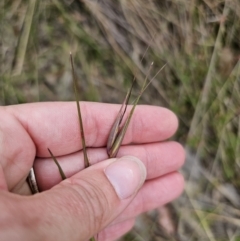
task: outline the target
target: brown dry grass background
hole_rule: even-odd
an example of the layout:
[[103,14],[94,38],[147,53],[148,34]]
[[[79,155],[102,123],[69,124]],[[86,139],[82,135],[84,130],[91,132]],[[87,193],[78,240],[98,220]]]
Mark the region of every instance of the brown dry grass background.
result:
[[[149,78],[154,75],[163,64],[167,62],[167,66],[144,94],[141,103],[168,107],[179,116],[180,128],[174,139],[181,142],[186,147],[187,155],[186,163],[182,171],[186,178],[186,191],[178,200],[167,206],[141,216],[132,232],[121,240],[202,240],[219,241],[223,240],[240,241],[240,198],[239,194],[240,182],[240,121],[239,116],[240,90],[239,67],[240,41],[240,3],[236,0],[229,1],[213,0],[193,1],[175,0],[120,0],[116,1],[104,0],[41,1],[35,0],[0,0],[0,104],[5,105],[39,101],[74,100],[69,59],[69,52],[72,51],[75,58],[76,71],[81,82],[81,100],[121,103],[134,75],[138,82],[134,95],[136,96],[151,62],[154,61],[154,67]],[[148,51],[142,62],[140,61],[148,45]]]

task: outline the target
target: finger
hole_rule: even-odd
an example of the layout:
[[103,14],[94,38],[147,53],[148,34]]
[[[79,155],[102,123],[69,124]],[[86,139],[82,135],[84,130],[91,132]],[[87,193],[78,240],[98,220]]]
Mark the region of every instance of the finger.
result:
[[116,219],[114,223],[123,222],[124,220],[131,219],[136,217],[140,214],[145,212],[156,208],[172,201],[178,197],[183,192],[184,186],[184,180],[182,175],[176,172],[169,174],[159,178],[147,181],[140,190],[134,199],[131,203],[121,215]]
[[113,225],[109,226],[99,233],[97,241],[112,241],[116,240],[128,232],[133,228],[135,221],[135,219],[130,219],[123,222]]
[[0,165],[0,190],[4,190],[7,191],[8,189],[8,187],[5,177],[2,165]]
[[30,191],[28,186],[26,184],[26,178],[35,158],[35,148],[34,144],[26,131],[23,127],[14,116],[10,115],[3,107],[0,107],[0,115],[1,119],[0,124],[0,177],[0,185],[3,189],[7,189],[13,192],[26,193]]
[[[118,157],[130,155],[134,156],[138,158],[143,162],[147,169],[147,179],[155,178],[177,170],[181,167],[184,161],[185,157],[185,153],[183,148],[180,144],[176,142],[171,141],[169,142],[157,143],[151,144],[122,146],[119,152]],[[38,185],[41,190],[45,190],[49,189],[60,182],[62,180],[58,169],[56,165],[51,158],[47,158],[43,159],[39,158],[35,160],[34,168],[36,175]],[[67,177],[70,177],[78,172],[83,169],[84,169],[83,154],[82,152],[78,152],[66,156],[58,157],[58,161]],[[88,154],[91,165],[95,164],[99,162],[108,158],[105,148],[99,148],[95,149],[88,149]]]
[[[56,156],[64,155],[75,152],[81,149],[81,145],[76,105],[74,102],[57,102],[53,103],[44,103],[10,106],[6,108],[9,112],[13,114],[28,131],[37,148],[37,155],[40,157],[48,157],[47,148],[50,148]],[[170,111],[164,108],[153,106],[138,106],[135,111],[124,140],[122,144],[137,143],[145,143],[161,141],[171,137],[177,129],[178,123],[176,116]],[[81,106],[86,142],[88,147],[102,147],[106,145],[107,139],[112,125],[121,105],[81,102]],[[130,112],[128,107],[127,113]]]
[[[0,224],[3,230],[0,234],[0,240],[16,240],[15,233],[20,232],[19,240],[36,240],[30,237],[37,237],[37,240],[74,240],[83,241],[88,239],[109,225],[130,203],[145,180],[146,174],[145,168],[141,161],[133,157],[124,157],[119,159],[110,159],[92,166],[65,180],[50,190],[27,198],[0,191],[0,200],[1,215]],[[12,227],[15,232],[10,232]]]

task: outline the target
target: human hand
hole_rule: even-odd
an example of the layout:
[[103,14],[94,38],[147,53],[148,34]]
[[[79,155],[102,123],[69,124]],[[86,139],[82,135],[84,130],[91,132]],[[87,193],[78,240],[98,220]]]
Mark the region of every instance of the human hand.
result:
[[[132,228],[135,217],[141,213],[164,204],[178,197],[183,189],[184,182],[182,177],[177,171],[184,162],[184,150],[178,143],[165,140],[175,133],[177,126],[177,120],[174,114],[167,109],[151,106],[138,106],[135,111],[121,148],[116,159],[108,159],[106,148],[107,138],[112,124],[119,109],[119,105],[115,105],[95,103],[81,103],[88,156],[91,164],[89,168],[83,170],[83,159],[76,107],[74,102],[68,103],[54,102],[56,103],[39,103],[4,107],[0,107],[0,208],[1,212],[0,223],[0,240],[72,240],[85,241],[98,232],[98,241],[114,240]],[[33,164],[39,189],[44,192],[32,196],[26,179],[30,169]],[[57,168],[49,155],[47,148],[49,148],[57,158],[68,179],[61,182],[61,178]]]

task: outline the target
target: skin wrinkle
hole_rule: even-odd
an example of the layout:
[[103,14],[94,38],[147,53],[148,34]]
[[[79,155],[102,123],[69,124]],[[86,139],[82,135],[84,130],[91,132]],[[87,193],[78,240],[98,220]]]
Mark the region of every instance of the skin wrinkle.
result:
[[[9,135],[1,138],[6,138],[3,141],[3,150],[7,150],[9,146],[16,146],[12,152],[1,153],[1,162],[3,166],[4,171],[8,170],[8,175],[4,178],[7,178],[8,185],[8,189],[18,193],[25,192],[27,186],[24,185],[27,174],[26,165],[30,168],[33,162],[34,148],[32,148],[33,143],[31,138],[27,134],[24,128],[15,116],[5,111],[5,107],[0,109],[2,115],[5,117],[2,122],[4,127],[4,131],[1,126],[1,133],[9,132]],[[21,130],[24,141],[27,142],[29,148],[25,149],[21,148],[22,143],[19,143],[15,136],[15,129],[8,129],[8,124],[12,124],[15,128],[17,127]],[[10,174],[11,169],[18,169],[18,176],[22,176],[22,178],[17,180],[16,179],[17,183],[13,182],[11,185],[9,184]],[[23,158],[25,162],[24,165],[20,165],[20,162]],[[11,121],[6,124],[6,119],[8,122],[8,118]]]
[[[20,114],[16,114],[13,110],[16,108],[16,110],[21,110],[21,108],[23,105],[23,111],[24,109],[24,103],[21,107],[21,104],[20,107],[16,107],[16,105],[14,109],[14,105],[13,107],[9,106],[8,112],[15,117],[19,122],[19,123],[23,124],[23,127],[26,128],[28,134],[33,141],[34,139],[34,132],[32,132],[30,126],[32,126],[31,123],[38,123],[38,117],[36,117],[37,114],[44,113],[42,109],[40,113],[36,113],[34,109],[32,108],[29,108],[32,109],[32,116],[33,116],[30,120],[27,118],[25,118],[25,115],[20,112]],[[41,146],[42,142],[44,145],[47,139],[49,138],[47,137],[46,136],[46,140],[41,140],[39,137],[41,136],[38,136],[38,146]],[[47,151],[47,146],[46,148],[47,156],[49,156],[49,154]],[[29,104],[33,107],[35,105],[33,104]],[[37,148],[35,145],[35,149],[37,150]],[[35,102],[36,105],[40,105],[41,104],[36,104]],[[34,141],[33,143],[35,144]]]
[[[101,115],[99,115],[96,117],[95,118],[96,113],[89,112],[89,110],[87,107],[87,106],[86,102],[81,102],[82,113],[84,113],[82,116],[83,120],[83,124],[84,130],[86,130],[89,132],[84,132],[86,141],[86,146],[89,148],[98,146],[99,147],[97,143],[99,143],[99,137],[100,137],[104,136],[101,134],[101,135],[99,134],[101,129],[102,129],[102,126],[100,125],[99,118],[101,118]],[[107,137],[106,140],[102,146],[106,146],[107,141]],[[88,119],[86,118],[87,116],[88,118]],[[94,117],[91,117],[92,116]],[[90,117],[92,118],[89,118]],[[81,139],[80,140],[81,142]]]
[[140,192],[137,194],[139,199],[137,210],[139,207],[139,212],[141,213],[146,211],[143,211],[144,209],[144,204],[145,200],[144,196],[142,192]]
[[[137,106],[134,112],[127,131],[127,132],[132,134],[131,135],[129,138],[129,143],[137,144],[138,143],[134,142],[134,133],[138,133],[137,134],[138,139],[141,139],[142,137],[142,133],[143,135],[142,130],[144,125],[145,126],[143,123],[143,119],[141,114],[140,116],[138,112],[136,112],[136,111],[138,107]],[[129,128],[130,128],[131,132],[129,132]],[[134,125],[132,124],[135,123]],[[131,107],[132,109],[132,106]]]
[[[102,228],[107,224],[102,221],[106,219],[105,215],[110,213],[111,207],[111,206],[105,193],[100,189],[96,189],[96,180],[86,179],[86,178],[80,181],[81,180],[76,180],[75,178],[71,178],[69,183],[71,183],[71,187],[76,191],[77,195],[81,198],[83,205],[81,206],[86,207],[87,207],[87,214],[85,209],[86,216],[90,217],[94,217],[90,223],[94,223],[94,226],[87,228],[90,228],[94,230],[98,230],[100,227]],[[79,185],[82,187],[81,192],[85,192],[84,193],[80,193],[76,190],[79,190]],[[78,197],[77,199],[76,203],[78,203]],[[77,181],[76,183],[74,182]]]
[[[12,166],[15,165],[18,169],[20,171],[26,174],[24,170],[25,168],[21,165],[22,164],[18,162],[20,161],[15,158],[12,158],[10,162],[9,160],[9,164]],[[20,156],[24,156],[25,154],[25,150],[23,150],[19,148],[15,151],[15,155],[13,156],[17,157]],[[30,162],[26,164],[31,164]],[[29,159],[31,158],[27,158],[25,159]],[[25,177],[21,178],[24,179],[24,178]]]
[[[174,142],[175,147],[174,145],[174,147],[175,153],[177,153],[177,157],[176,158],[176,154],[174,156],[172,159],[171,157],[172,163],[173,166],[177,166],[179,168],[184,164],[185,156],[185,152],[183,147],[180,143],[176,142]],[[181,158],[178,157],[181,156]]]
[[[74,213],[74,215],[78,216],[84,209],[86,202],[86,201],[82,198],[86,196],[79,193],[80,188],[77,186],[83,186],[78,182],[79,183],[74,183],[71,177],[68,179],[60,183],[56,186],[52,188],[55,189],[55,190],[63,192],[61,189],[67,189],[67,192],[71,194],[70,199],[69,197],[66,199],[64,198],[66,201],[67,205],[62,205],[62,204],[59,206],[67,207],[71,207],[70,212],[70,213]],[[85,188],[82,188],[80,192],[85,191]],[[81,206],[79,209],[79,204],[83,204]],[[74,209],[71,208],[74,207]],[[68,201],[71,200],[70,202]],[[76,204],[78,205],[75,205]]]
[[[19,193],[23,194],[27,191],[25,190],[29,190],[29,188],[26,182],[26,178],[28,174],[28,171],[26,171],[26,168],[22,167],[19,162],[20,161],[15,158],[12,159],[12,160],[8,162],[11,166],[15,165],[15,167],[17,167],[19,174],[22,173],[22,178],[17,181],[19,182],[15,183],[12,187],[9,187],[9,191],[15,193]],[[23,151],[19,151],[16,156],[21,156],[21,153],[23,153]],[[29,171],[31,166],[32,165],[29,165],[27,164],[29,163],[24,164],[29,166]],[[31,160],[28,158],[26,158],[26,160]]]
[[[0,147],[2,147],[2,149],[0,149],[1,157],[1,163],[5,165],[3,165],[3,170],[6,170],[4,169],[11,165],[11,157],[10,159],[7,155],[6,157],[5,154],[3,150],[4,150],[6,143],[7,142],[3,140],[6,139],[2,134],[1,136],[1,141],[0,145],[1,143]],[[3,132],[2,128],[0,124],[0,133],[4,133],[4,130]],[[3,160],[5,161],[2,161]]]
[[[150,160],[148,153],[148,150],[144,144],[142,147],[144,155],[146,161],[145,164],[146,170],[151,170],[149,169],[150,165],[149,163],[150,163],[149,159]],[[146,179],[147,181],[147,176]]]
[[[143,134],[144,135],[142,131],[144,124],[145,121],[143,117],[141,116],[143,115],[138,116],[133,114],[133,119],[132,117],[131,123],[133,120],[133,122],[138,124],[133,125],[132,131],[132,135],[133,137],[133,133],[136,132],[137,132],[140,139],[142,139]],[[133,143],[133,140],[131,140],[131,143]],[[148,131],[146,130],[144,133],[145,133]]]
[[2,133],[5,133],[2,131],[1,124],[0,127],[0,148],[1,158],[2,160],[2,156],[4,152],[3,151],[3,147],[4,143],[3,138],[4,138]]
[[[104,217],[104,211],[105,209],[102,202],[100,201],[102,196],[100,197],[101,192],[98,192],[94,186],[95,185],[92,185],[90,181],[85,180],[85,183],[87,183],[87,187],[88,188],[84,187],[84,191],[86,195],[83,196],[86,197],[85,201],[86,205],[84,205],[88,207],[89,218],[90,216],[92,220],[91,224],[95,224],[91,227],[93,230],[98,230],[105,224],[103,223]],[[92,201],[93,199],[94,201],[94,202]]]
[[0,190],[4,190],[7,191],[8,189],[6,181],[3,167],[0,161]]
[[[98,237],[98,241],[110,241],[115,240],[121,237],[124,230],[124,233],[126,233],[132,229],[135,223],[135,219],[131,219],[127,220],[118,224],[112,225],[103,230]],[[119,230],[118,226],[121,226],[121,230]]]
[[19,118],[20,116],[15,114],[15,112],[13,111],[10,110],[12,109],[7,108],[7,106],[3,109],[6,109],[4,110],[16,119],[14,120],[18,120],[17,121],[23,128],[27,133],[31,139],[32,143],[34,144],[35,150],[36,152],[36,147],[32,137],[31,134],[31,132],[29,130],[29,125],[27,119],[22,118],[24,119]]
[[[110,213],[111,211],[111,206],[104,192],[100,191],[100,189],[97,190],[93,185],[93,189],[95,192],[95,196],[98,201],[98,205],[97,205],[99,209],[97,212],[101,211],[100,212],[100,215],[94,212],[95,215],[93,216],[95,221],[95,227],[98,228],[94,230],[99,230],[106,226],[106,224],[104,221],[106,218],[106,214],[104,213]],[[92,206],[95,206],[93,202],[92,201]],[[94,211],[96,211],[96,208],[93,208]]]
[[[23,124],[14,113],[9,113],[13,118],[14,116],[14,120],[19,124],[17,125],[20,125],[24,131],[25,132],[29,135],[27,136],[30,137],[31,143],[34,147],[35,153],[36,155],[36,147],[32,138],[32,137],[28,131],[28,125],[26,121],[26,125],[23,125]],[[26,149],[24,150],[20,148],[15,155],[15,156],[19,156],[22,153],[24,153],[23,157],[24,156],[26,155]],[[35,156],[33,152],[31,155],[30,154],[28,155],[32,157],[33,156]],[[13,161],[16,158],[12,158]],[[28,158],[29,159],[27,156],[25,162]],[[12,162],[15,164],[17,163]]]
[[[90,129],[93,130],[94,130],[95,134],[94,132],[91,143],[94,143],[90,146],[88,147],[93,147],[97,145],[99,135],[100,137],[101,135],[99,134],[102,127],[100,126],[98,120],[97,122],[96,118],[92,118],[92,120],[95,120],[90,122],[94,123],[92,125],[94,126]],[[94,135],[95,137],[93,140]],[[107,139],[106,142],[107,144]]]
[[[56,190],[52,190],[51,195],[54,194],[53,198],[47,197],[48,193],[46,192],[39,194],[39,199],[36,198],[36,202],[32,202],[35,208],[34,213],[36,217],[39,217],[39,223],[40,224],[36,225],[37,232],[35,232],[35,236],[42,237],[38,240],[49,240],[46,235],[49,235],[49,232],[52,232],[51,237],[56,235],[56,230],[60,229],[63,223],[68,223],[67,229],[71,228],[73,233],[75,229],[73,229],[75,222],[73,222],[77,219],[72,218],[77,213],[73,213],[68,207],[69,203],[71,203],[73,198],[62,198],[62,192],[59,193],[59,190],[55,189]],[[62,190],[67,194],[71,190]],[[61,239],[65,234],[66,233],[61,233]],[[64,240],[67,240],[69,236],[65,236]],[[78,225],[82,227],[86,222],[82,222],[83,225]],[[48,202],[47,202],[43,199],[48,199]]]
[[[61,192],[57,195],[55,195],[54,201],[53,205],[51,204],[48,206],[52,209],[52,206],[55,206],[57,210],[53,211],[51,210],[51,211],[54,215],[55,213],[60,214],[60,217],[67,217],[65,218],[72,221],[67,223],[72,224],[70,223],[74,222],[74,225],[71,225],[70,228],[74,227],[75,223],[76,220],[78,220],[79,224],[78,226],[88,231],[90,237],[90,234],[93,230],[91,224],[90,226],[91,221],[90,219],[86,219],[85,217],[91,215],[87,207],[86,202],[83,197],[85,197],[84,192],[83,194],[79,193],[75,187],[76,184],[69,185],[71,182],[69,178],[67,182],[64,181],[57,186],[52,189],[57,192]],[[61,222],[65,223],[66,221],[64,218],[62,221],[58,219],[58,223],[55,225],[61,225]],[[61,193],[65,193],[65,197],[63,198]],[[55,200],[58,195],[59,199]],[[85,188],[84,190],[80,190],[82,191],[85,192]],[[86,224],[86,220],[88,221]],[[67,236],[66,239],[67,241]]]
[[[148,149],[147,149],[144,144],[143,147],[145,147],[145,157],[147,161],[147,166],[148,170],[153,170],[155,171],[156,170],[158,165],[163,162],[163,160],[161,156],[160,154],[159,156],[159,153],[152,152],[151,154]],[[152,162],[151,162],[152,158],[153,159],[158,161]],[[151,178],[155,178],[156,177],[156,173],[155,175],[152,174],[153,177]],[[163,145],[168,142],[164,142],[166,143],[162,143],[162,145]],[[151,176],[151,171],[150,171],[149,175]],[[167,161],[164,161],[164,166],[166,162]],[[159,152],[159,150],[157,151]]]

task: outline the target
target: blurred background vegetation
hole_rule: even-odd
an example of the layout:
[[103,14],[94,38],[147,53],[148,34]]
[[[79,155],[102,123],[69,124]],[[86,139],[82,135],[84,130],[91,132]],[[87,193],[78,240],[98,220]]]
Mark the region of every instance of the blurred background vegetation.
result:
[[[240,90],[239,67],[240,45],[240,4],[238,0],[188,0],[114,0],[67,0],[63,1],[51,0],[47,1],[29,0],[0,0],[0,104],[4,105],[43,101],[63,101],[74,100],[69,59],[69,52],[72,51],[78,76],[81,81],[81,100],[121,103],[133,77],[136,76],[138,83],[133,94],[136,96],[152,61],[154,62],[149,79],[167,62],[166,67],[156,78],[141,98],[141,103],[168,107],[179,116],[180,129],[174,138],[186,147],[187,157],[186,163],[182,170],[186,179],[186,189],[181,198],[171,204],[143,215],[137,221],[135,228],[121,240],[212,240],[225,240],[240,241],[240,118]],[[143,54],[148,47],[147,54]]]

